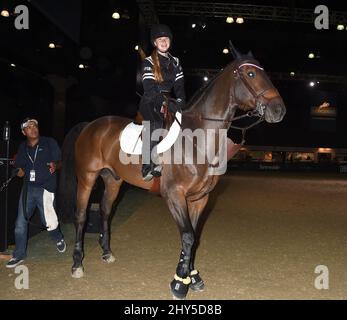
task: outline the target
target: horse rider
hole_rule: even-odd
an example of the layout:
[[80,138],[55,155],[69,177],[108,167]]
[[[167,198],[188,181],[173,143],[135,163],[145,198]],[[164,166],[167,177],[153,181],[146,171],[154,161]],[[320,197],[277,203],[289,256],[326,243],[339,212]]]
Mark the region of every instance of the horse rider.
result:
[[[140,111],[144,119],[150,122],[149,137],[150,135],[149,150],[149,155],[150,163],[143,163],[142,172],[144,181],[149,181],[155,176],[161,176],[161,166],[154,162],[151,155],[156,155],[156,146],[158,141],[152,141],[152,134],[154,130],[163,128],[163,123],[164,117],[161,111],[163,105],[167,105],[170,112],[175,113],[183,108],[185,104],[185,100],[184,77],[182,67],[178,58],[173,56],[169,52],[173,37],[170,29],[167,25],[160,24],[152,26],[150,34],[151,43],[154,47],[152,54],[144,59],[142,65],[142,81],[144,92],[140,104]],[[172,90],[176,99],[168,99]],[[148,150],[143,142],[143,156]]]

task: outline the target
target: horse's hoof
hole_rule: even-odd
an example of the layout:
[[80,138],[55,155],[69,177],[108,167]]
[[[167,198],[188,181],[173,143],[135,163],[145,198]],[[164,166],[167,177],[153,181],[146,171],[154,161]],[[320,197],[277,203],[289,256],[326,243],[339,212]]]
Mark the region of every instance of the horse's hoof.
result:
[[192,291],[196,292],[200,292],[204,291],[205,285],[203,281],[202,282],[194,284],[195,285],[191,284],[189,287]]
[[102,256],[103,261],[105,261],[107,263],[113,263],[117,260],[116,259],[113,255],[112,252],[111,254],[107,254]]
[[198,271],[194,270],[195,271],[192,271],[190,275],[191,281],[189,288],[195,292],[200,292],[204,290],[205,286],[204,282],[203,281],[200,276]]
[[185,300],[186,297],[188,292],[189,286],[189,284],[184,284],[183,282],[174,279],[171,283],[170,286],[171,292],[173,295],[173,299],[178,300]]
[[78,278],[82,278],[84,276],[84,272],[83,267],[79,267],[77,268],[73,268],[72,271],[72,277],[78,279]]

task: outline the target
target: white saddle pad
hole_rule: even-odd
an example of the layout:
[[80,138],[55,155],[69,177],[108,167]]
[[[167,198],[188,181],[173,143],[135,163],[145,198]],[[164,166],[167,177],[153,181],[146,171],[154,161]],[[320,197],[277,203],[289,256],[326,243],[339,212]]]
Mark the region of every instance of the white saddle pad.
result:
[[[139,125],[132,122],[127,125],[122,131],[120,135],[120,144],[122,151],[128,154],[138,155],[142,154],[142,144],[141,133],[144,125]],[[175,120],[171,126],[168,133],[157,146],[157,150],[158,154],[164,153],[166,151],[170,149],[170,148],[175,142],[179,135],[181,127]],[[181,123],[182,118],[182,114],[180,112],[176,112],[176,116],[177,120]]]

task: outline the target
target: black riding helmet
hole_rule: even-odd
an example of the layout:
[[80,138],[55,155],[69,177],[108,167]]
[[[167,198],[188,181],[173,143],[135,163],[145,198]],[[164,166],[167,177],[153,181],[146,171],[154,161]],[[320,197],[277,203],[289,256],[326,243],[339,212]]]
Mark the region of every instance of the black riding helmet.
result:
[[166,37],[170,38],[171,43],[173,38],[172,33],[170,29],[167,25],[161,24],[156,24],[158,25],[153,25],[151,29],[150,36],[151,41],[152,45],[154,45],[154,41],[158,38],[161,37]]

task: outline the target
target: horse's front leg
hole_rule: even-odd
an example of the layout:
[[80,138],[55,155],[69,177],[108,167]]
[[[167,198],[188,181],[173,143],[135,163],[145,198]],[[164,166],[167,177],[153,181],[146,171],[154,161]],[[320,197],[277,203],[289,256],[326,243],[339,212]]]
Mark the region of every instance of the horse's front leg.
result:
[[179,261],[176,269],[176,273],[173,280],[170,285],[171,291],[175,299],[184,299],[188,293],[189,285],[191,284],[191,280],[189,276],[190,272],[190,266],[193,244],[194,246],[194,233],[188,212],[188,209],[186,201],[185,196],[179,192],[171,191],[168,196],[166,200],[170,211],[178,226],[180,232],[182,248]]
[[190,273],[189,275],[191,279],[190,289],[194,291],[203,291],[205,285],[202,279],[198,270],[196,270],[194,265],[197,246],[198,246],[200,234],[200,227],[199,223],[201,215],[208,201],[208,194],[202,198],[196,201],[191,201],[187,200],[188,210],[191,223],[194,231],[195,237],[195,242],[192,251],[190,265]]

